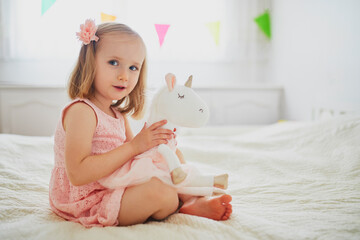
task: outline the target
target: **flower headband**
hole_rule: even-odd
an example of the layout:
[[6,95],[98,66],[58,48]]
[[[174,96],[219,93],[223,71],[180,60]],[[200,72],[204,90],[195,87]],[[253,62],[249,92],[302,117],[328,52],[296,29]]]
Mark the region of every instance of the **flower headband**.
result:
[[87,19],[85,22],[85,24],[81,24],[80,27],[81,31],[76,33],[76,34],[79,40],[83,42],[84,45],[88,45],[91,41],[93,41],[97,42],[99,39],[96,35],[97,27],[93,19]]

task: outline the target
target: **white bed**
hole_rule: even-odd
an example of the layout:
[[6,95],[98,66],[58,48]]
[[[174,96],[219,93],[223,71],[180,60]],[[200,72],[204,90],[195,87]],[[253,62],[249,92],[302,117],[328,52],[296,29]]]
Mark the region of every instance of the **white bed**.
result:
[[360,239],[360,118],[352,117],[343,117],[309,123],[283,122],[268,126],[247,128],[241,127],[209,127],[193,130],[183,130],[179,136],[179,147],[183,152],[188,162],[195,164],[203,171],[215,173],[227,172],[230,176],[228,193],[233,196],[233,213],[229,221],[218,221],[182,214],[174,214],[164,221],[147,223],[128,227],[84,228],[79,224],[65,221],[51,212],[48,202],[48,184],[53,163],[53,139],[49,137],[31,137],[16,135],[0,134],[0,239],[121,239]]

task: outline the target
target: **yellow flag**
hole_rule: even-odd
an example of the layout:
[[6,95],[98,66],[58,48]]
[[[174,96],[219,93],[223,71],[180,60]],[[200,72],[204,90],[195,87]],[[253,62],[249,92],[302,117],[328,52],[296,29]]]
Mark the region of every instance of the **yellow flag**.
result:
[[116,16],[111,15],[107,14],[101,12],[101,22],[111,22],[116,20]]
[[220,33],[220,21],[215,21],[217,22],[210,22],[205,25],[208,27],[208,28],[213,37],[216,44],[217,45],[219,45]]

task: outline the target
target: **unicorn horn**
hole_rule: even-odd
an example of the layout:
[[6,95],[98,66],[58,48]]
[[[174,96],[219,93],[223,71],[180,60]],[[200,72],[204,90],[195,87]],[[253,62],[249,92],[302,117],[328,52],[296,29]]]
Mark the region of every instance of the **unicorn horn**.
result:
[[190,76],[189,77],[186,83],[185,82],[185,86],[191,88],[192,84],[192,80],[193,76],[192,75]]

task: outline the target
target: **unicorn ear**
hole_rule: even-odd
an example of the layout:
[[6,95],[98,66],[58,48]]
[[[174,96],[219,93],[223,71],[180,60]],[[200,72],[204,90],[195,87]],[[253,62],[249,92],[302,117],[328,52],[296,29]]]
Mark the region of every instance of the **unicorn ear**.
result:
[[174,74],[170,73],[166,74],[165,78],[168,88],[170,92],[174,89],[176,82],[176,78]]

